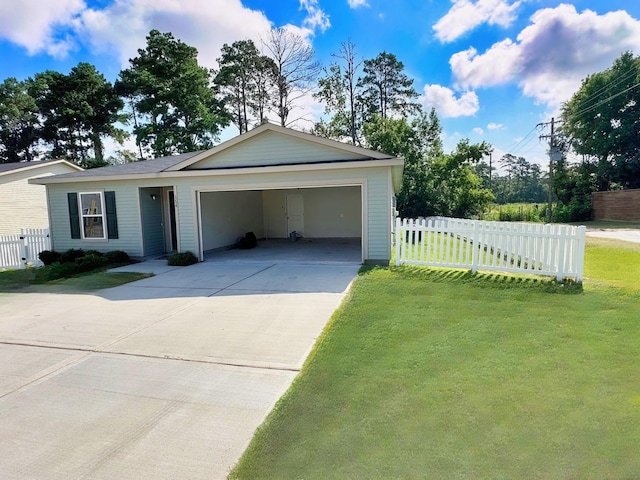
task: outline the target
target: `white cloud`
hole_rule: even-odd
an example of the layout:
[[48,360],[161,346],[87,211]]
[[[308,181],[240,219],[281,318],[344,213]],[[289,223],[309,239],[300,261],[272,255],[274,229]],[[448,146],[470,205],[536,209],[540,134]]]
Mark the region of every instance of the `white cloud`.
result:
[[307,11],[307,15],[302,24],[314,32],[318,29],[322,32],[325,32],[331,25],[329,17],[318,5],[318,0],[300,0],[300,9]]
[[608,68],[624,50],[640,51],[640,22],[623,10],[600,15],[588,9],[579,14],[574,6],[563,4],[557,7],[539,10],[531,18],[531,24],[520,33],[515,42],[509,39],[496,43],[481,55],[473,48],[454,54],[449,60],[458,88],[468,89],[495,86],[516,82],[527,96],[533,97],[536,101],[554,107],[567,100],[579,87],[582,79],[592,73]]
[[516,17],[515,13],[522,2],[519,0],[512,3],[508,0],[477,0],[474,2],[470,0],[453,0],[453,6],[433,27],[437,38],[443,42],[450,42],[455,40],[484,23],[491,25],[498,25],[502,27],[508,27],[515,21]]
[[482,135],[484,134],[484,130],[482,128],[478,127],[472,129],[473,132],[478,135]]
[[475,92],[469,91],[465,92],[457,98],[455,92],[449,88],[439,85],[425,85],[423,89],[423,94],[421,98],[423,106],[427,109],[435,108],[439,115],[445,118],[449,117],[472,116],[479,110],[479,101]]
[[491,123],[488,124],[487,127],[489,130],[499,130],[503,128],[504,126],[505,125],[501,124],[491,122]]
[[42,0],[24,0],[20,1],[0,1],[0,38],[4,38],[25,48],[30,55],[38,53],[43,51],[55,57],[64,57],[74,45],[73,40],[67,36],[60,38],[57,31],[59,27],[67,25],[85,8],[84,0],[60,0],[43,2]]
[[113,52],[120,60],[122,67],[128,66],[128,59],[137,56],[137,48],[143,48],[145,44],[145,37],[151,29],[157,29],[163,32],[171,32],[177,38],[199,49],[199,62],[208,67],[214,67],[223,44],[244,39],[252,39],[259,45],[259,38],[273,26],[262,12],[249,9],[243,6],[240,0],[218,0],[213,3],[204,3],[199,0],[182,0],[178,2],[171,0],[116,0],[105,9],[86,9],[76,24],[76,28],[90,43],[97,51]]
[[353,9],[361,7],[368,7],[369,5],[366,0],[348,0],[348,3],[349,7]]

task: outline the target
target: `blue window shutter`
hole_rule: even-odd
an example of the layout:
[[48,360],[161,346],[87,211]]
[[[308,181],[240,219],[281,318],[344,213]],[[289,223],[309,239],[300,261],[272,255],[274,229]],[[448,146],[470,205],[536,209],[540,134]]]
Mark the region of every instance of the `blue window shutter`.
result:
[[118,239],[118,234],[117,217],[116,210],[115,191],[104,191],[105,204],[105,208],[106,218],[108,237],[110,239]]
[[78,204],[77,193],[67,193],[68,201],[71,239],[81,239],[80,224],[80,218],[78,208]]

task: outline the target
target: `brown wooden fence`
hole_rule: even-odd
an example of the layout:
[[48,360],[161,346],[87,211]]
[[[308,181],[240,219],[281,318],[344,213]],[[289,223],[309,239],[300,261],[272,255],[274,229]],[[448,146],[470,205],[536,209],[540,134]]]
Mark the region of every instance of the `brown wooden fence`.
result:
[[640,221],[640,189],[632,189],[618,191],[596,192],[592,193],[592,198],[593,220],[599,220],[638,221]]

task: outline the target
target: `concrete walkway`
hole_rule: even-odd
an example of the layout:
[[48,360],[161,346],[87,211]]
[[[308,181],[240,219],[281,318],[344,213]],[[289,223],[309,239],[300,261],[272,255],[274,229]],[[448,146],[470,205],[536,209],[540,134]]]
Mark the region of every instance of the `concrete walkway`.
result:
[[141,479],[223,479],[249,443],[256,428],[292,382],[313,345],[357,273],[358,265],[294,264],[207,262],[184,268],[167,267],[165,262],[146,262],[126,269],[156,272],[156,276],[95,294],[0,294],[0,478],[15,479]]

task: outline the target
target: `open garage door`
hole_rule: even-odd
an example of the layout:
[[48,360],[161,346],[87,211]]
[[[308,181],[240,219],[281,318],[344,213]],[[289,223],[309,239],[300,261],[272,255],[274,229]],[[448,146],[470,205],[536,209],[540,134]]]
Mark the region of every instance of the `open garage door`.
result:
[[[286,259],[287,249],[292,255],[292,260],[312,261],[316,258],[323,261],[344,261],[348,258],[361,264],[363,257],[362,251],[364,226],[362,186],[346,186],[228,191],[199,191],[199,218],[201,258],[215,255],[232,247],[239,238],[252,231],[260,241],[258,249],[264,251],[244,254],[247,258],[267,255],[267,248],[271,251],[275,260]],[[294,230],[297,241],[291,241]]]

